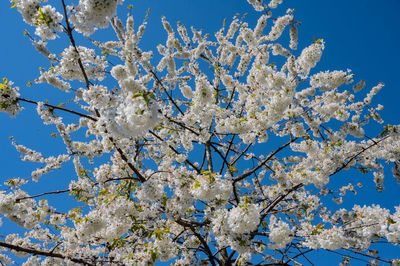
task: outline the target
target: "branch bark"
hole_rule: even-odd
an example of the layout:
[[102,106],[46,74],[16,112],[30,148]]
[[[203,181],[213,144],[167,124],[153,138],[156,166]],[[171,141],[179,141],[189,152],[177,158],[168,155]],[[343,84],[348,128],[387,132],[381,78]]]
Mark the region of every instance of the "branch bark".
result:
[[0,247],[2,247],[19,252],[23,252],[28,253],[34,255],[50,257],[70,260],[73,262],[88,266],[95,266],[95,264],[89,262],[82,259],[72,258],[62,255],[62,254],[44,251],[34,249],[30,248],[26,248],[14,245],[0,241]]

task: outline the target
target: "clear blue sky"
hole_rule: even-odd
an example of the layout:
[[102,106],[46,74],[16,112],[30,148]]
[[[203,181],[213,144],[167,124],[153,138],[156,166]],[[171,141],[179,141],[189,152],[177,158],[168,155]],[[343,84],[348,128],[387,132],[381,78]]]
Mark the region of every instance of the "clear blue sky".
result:
[[[396,0],[373,1],[369,0],[337,0],[333,1],[315,0],[287,0],[274,14],[283,14],[287,8],[295,8],[295,18],[302,23],[299,29],[299,51],[313,42],[313,38],[323,38],[326,43],[326,49],[317,70],[342,70],[351,69],[355,75],[355,80],[366,79],[368,89],[382,81],[387,85],[375,99],[375,103],[382,103],[385,107],[382,115],[386,123],[399,124],[400,74],[399,70],[400,54],[400,35],[398,15],[400,8],[400,1]],[[125,0],[134,5],[135,25],[141,24],[147,8],[151,8],[149,23],[142,45],[144,50],[154,50],[158,43],[164,43],[166,35],[161,25],[160,18],[163,14],[174,26],[178,20],[187,26],[193,25],[197,29],[201,29],[211,34],[220,28],[224,18],[230,19],[237,13],[249,13],[248,18],[250,25],[255,25],[257,17],[249,4],[244,0],[204,0],[200,1],[188,0],[143,0],[139,1]],[[22,96],[34,100],[47,100],[54,105],[67,100],[55,89],[44,85],[28,87],[24,85],[30,80],[34,80],[39,74],[38,66],[47,67],[48,65],[45,59],[37,53],[23,33],[24,29],[33,30],[23,22],[16,10],[11,9],[8,1],[2,0],[0,4],[0,28],[1,36],[0,49],[1,53],[0,78],[6,77],[20,87]],[[15,120],[0,112],[0,182],[12,177],[27,177],[33,169],[34,165],[19,162],[19,155],[10,144],[9,136],[14,136],[17,141],[41,151],[46,155],[56,155],[65,151],[61,141],[49,135],[56,130],[48,126],[43,126],[37,116],[34,106],[23,104],[25,109]],[[400,186],[396,185],[390,173],[387,171],[385,195],[369,192],[358,194],[357,199],[367,204],[375,201],[389,208],[394,205],[400,205]],[[47,190],[65,188],[68,180],[73,176],[73,171],[69,169],[45,175],[47,187],[40,185],[29,187],[39,193]],[[5,224],[0,229],[0,240],[3,235],[19,230],[14,226]],[[365,178],[368,188],[374,189],[371,178]],[[101,33],[93,37],[106,38]],[[124,15],[128,9],[120,9]],[[389,254],[394,255],[394,251],[388,250]],[[59,2],[50,0],[50,4]],[[50,45],[57,50],[58,46]],[[328,264],[323,265],[336,265],[336,263]]]

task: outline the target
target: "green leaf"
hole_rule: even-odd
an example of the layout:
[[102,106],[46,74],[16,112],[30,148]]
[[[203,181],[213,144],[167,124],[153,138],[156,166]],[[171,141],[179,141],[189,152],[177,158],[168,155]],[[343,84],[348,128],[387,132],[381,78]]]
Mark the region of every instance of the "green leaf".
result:
[[367,168],[365,167],[359,166],[357,167],[359,171],[363,174],[367,174],[368,172]]
[[318,39],[314,37],[314,42],[318,44],[319,43],[324,39],[319,38],[321,39]]
[[155,251],[151,251],[151,257],[154,263],[156,261],[157,257],[157,253]]

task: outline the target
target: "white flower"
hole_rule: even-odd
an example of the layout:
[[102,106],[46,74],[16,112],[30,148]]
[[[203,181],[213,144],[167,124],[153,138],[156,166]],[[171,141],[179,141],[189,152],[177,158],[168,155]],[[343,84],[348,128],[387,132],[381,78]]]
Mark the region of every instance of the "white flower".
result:
[[188,99],[189,99],[193,98],[194,94],[191,88],[191,87],[186,84],[181,84],[179,87],[181,91],[182,95]]
[[340,86],[345,83],[348,84],[350,83],[353,76],[351,73],[350,75],[348,70],[347,72],[341,71],[333,71],[331,72],[327,71],[325,72],[321,72],[314,75],[310,77],[310,85],[315,88],[319,88],[322,90],[328,90],[330,89],[337,88]]
[[282,221],[277,222],[276,220],[277,220],[275,216],[271,216],[269,226],[270,231],[269,236],[269,240],[275,244],[269,244],[268,247],[272,249],[282,249],[286,247],[286,245],[292,241],[292,231],[287,223],[286,223]]
[[3,83],[0,83],[0,112],[4,112],[9,114],[11,117],[15,117],[22,109],[22,108],[18,103],[18,99],[17,99],[20,95],[18,91],[20,89],[17,87],[11,87],[14,83],[11,81],[9,81],[5,78],[3,78]]
[[324,48],[324,44],[323,40],[320,40],[305,48],[300,55],[296,61],[297,66],[302,78],[306,78],[310,72],[311,68],[315,67],[316,65],[319,61],[322,55],[322,52]]
[[214,173],[210,174],[199,175],[194,182],[192,186],[192,193],[195,198],[205,201],[210,201],[214,199],[228,200],[231,195],[232,191],[232,186],[227,180],[221,179],[219,175]]
[[[146,132],[146,131],[155,126],[158,120],[158,105],[154,98],[153,94],[144,92],[133,93],[130,91],[123,95],[123,98],[117,107],[104,110],[103,119],[105,120],[108,130],[113,134],[120,137],[127,137],[125,138],[143,136]],[[99,123],[102,123],[100,119]]]
[[260,216],[259,207],[254,204],[245,204],[237,206],[231,209],[228,215],[227,223],[232,232],[240,234],[244,233],[248,233],[256,229],[259,224],[260,220]]
[[214,90],[212,86],[206,78],[205,76],[201,76],[197,81],[196,79],[196,86],[194,102],[196,102],[200,104],[205,105],[212,103],[214,94]]
[[81,81],[85,81],[82,71],[78,63],[78,59],[80,59],[85,69],[86,74],[89,79],[97,79],[101,81],[105,78],[105,68],[107,67],[107,63],[104,57],[96,55],[95,51],[91,49],[81,46],[77,47],[78,53],[76,52],[74,47],[70,46],[63,51],[61,59],[59,65],[55,67],[53,71],[59,75],[61,75],[64,79],[71,80],[77,79]]
[[129,76],[128,75],[127,71],[125,67],[121,65],[115,65],[111,70],[111,74],[116,80],[120,81],[125,79]]
[[49,5],[37,8],[39,9],[33,19],[34,23],[37,27],[34,33],[45,40],[48,39],[52,40],[56,38],[57,36],[56,32],[60,32],[64,29],[61,24],[63,17],[59,12],[57,12],[55,8]]
[[274,41],[278,39],[282,34],[285,29],[286,26],[293,20],[293,16],[288,14],[287,15],[280,17],[278,17],[275,21],[273,26],[267,38],[270,41]]
[[71,15],[70,20],[74,25],[77,31],[83,33],[86,37],[94,33],[97,27],[102,28],[106,28],[111,18],[116,15],[117,4],[121,4],[123,0],[80,0],[78,5],[74,8],[75,14]]
[[249,4],[251,4],[254,8],[256,11],[260,11],[264,10],[264,7],[262,2],[264,1],[261,0],[247,0]]
[[137,195],[138,198],[145,201],[152,201],[159,200],[163,194],[164,191],[164,187],[162,183],[158,180],[157,179],[157,175],[153,175],[152,177],[143,184],[142,185]]

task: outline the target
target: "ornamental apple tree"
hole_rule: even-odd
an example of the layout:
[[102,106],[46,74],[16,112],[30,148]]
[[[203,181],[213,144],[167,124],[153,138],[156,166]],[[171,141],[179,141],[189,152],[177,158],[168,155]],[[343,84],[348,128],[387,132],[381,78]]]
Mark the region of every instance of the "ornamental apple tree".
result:
[[[384,107],[371,101],[383,86],[382,82],[371,88],[364,98],[357,93],[365,86],[365,80],[358,80],[350,70],[313,71],[324,52],[325,42],[321,39],[312,40],[304,50],[297,51],[299,22],[295,18],[295,11],[290,9],[279,15],[276,9],[283,0],[247,0],[259,14],[256,26],[252,27],[239,15],[227,20],[213,36],[183,24],[171,25],[166,17],[161,18],[168,39],[153,50],[146,50],[140,44],[147,25],[147,18],[136,26],[131,10],[124,16],[116,17],[117,9],[124,5],[123,0],[80,0],[75,2],[35,0],[11,0],[11,5],[33,29],[34,33],[24,32],[38,52],[48,59],[48,68],[42,68],[34,84],[42,83],[64,92],[69,104],[61,106],[43,99],[39,101],[22,97],[17,84],[4,78],[0,86],[0,110],[15,118],[22,109],[35,110],[46,125],[53,127],[65,145],[65,153],[48,157],[12,138],[11,143],[26,161],[39,165],[29,177],[5,179],[0,192],[0,212],[3,223],[14,223],[23,228],[24,234],[9,233],[0,240],[0,263],[5,266],[18,256],[25,260],[24,265],[149,265],[163,260],[178,265],[251,265],[282,265],[297,264],[315,250],[351,252],[371,261],[399,265],[397,258],[383,258],[369,247],[379,241],[391,246],[400,244],[400,205],[394,212],[376,205],[360,206],[355,202],[351,208],[333,208],[332,196],[338,204],[346,192],[360,190],[362,184],[343,183],[338,191],[329,188],[330,180],[348,172],[360,174],[370,172],[378,191],[383,190],[384,169],[391,167],[394,178],[400,178],[400,126],[385,124],[378,113]],[[44,182],[42,176],[66,165],[69,160],[74,164],[75,174],[68,186],[46,191],[29,190],[28,184]],[[53,196],[66,197],[69,209],[63,213],[45,199]],[[106,42],[92,39],[92,34],[110,26],[115,33]],[[48,44],[61,36],[69,42],[50,50]],[[371,125],[381,133],[371,135],[366,131]],[[90,45],[81,45],[76,36],[89,40]],[[65,114],[74,117],[75,123],[65,122]],[[346,265],[351,258],[345,256],[341,264]]]

